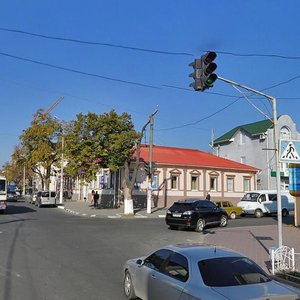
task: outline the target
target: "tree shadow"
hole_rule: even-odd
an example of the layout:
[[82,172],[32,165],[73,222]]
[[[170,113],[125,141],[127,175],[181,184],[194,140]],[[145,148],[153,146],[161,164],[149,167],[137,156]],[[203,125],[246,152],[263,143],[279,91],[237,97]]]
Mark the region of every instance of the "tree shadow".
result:
[[19,205],[14,205],[9,203],[4,214],[10,215],[19,214],[29,213],[36,212],[36,210],[25,206]]

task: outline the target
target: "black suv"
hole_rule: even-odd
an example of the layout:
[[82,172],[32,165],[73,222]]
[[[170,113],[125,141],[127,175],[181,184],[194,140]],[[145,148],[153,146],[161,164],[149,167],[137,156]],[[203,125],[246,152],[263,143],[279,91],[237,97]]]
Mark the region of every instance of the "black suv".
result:
[[214,203],[208,200],[192,199],[194,200],[183,200],[175,202],[169,209],[167,212],[165,220],[167,225],[169,225],[170,229],[176,229],[179,227],[192,228],[201,233],[206,225],[215,225],[223,227],[227,226],[227,222],[228,216],[225,210],[219,207]]

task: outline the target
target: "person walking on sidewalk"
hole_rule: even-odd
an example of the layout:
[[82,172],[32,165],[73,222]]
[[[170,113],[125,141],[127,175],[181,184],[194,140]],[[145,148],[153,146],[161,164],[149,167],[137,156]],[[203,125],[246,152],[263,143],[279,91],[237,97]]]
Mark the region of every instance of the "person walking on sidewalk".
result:
[[99,196],[98,191],[96,191],[94,195],[94,208],[98,208],[98,203],[100,194]]
[[91,203],[90,207],[93,207],[94,205],[94,200],[95,192],[93,189],[91,193],[92,197],[91,199]]

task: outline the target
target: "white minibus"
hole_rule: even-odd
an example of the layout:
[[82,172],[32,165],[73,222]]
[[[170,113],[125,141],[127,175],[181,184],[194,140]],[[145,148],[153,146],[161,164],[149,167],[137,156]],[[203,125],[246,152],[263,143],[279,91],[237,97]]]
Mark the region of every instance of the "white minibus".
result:
[[[242,208],[245,215],[250,214],[254,215],[258,218],[268,214],[272,214],[277,213],[277,190],[256,190],[254,191],[250,191],[245,194],[242,199],[238,202],[237,206]],[[288,215],[290,211],[294,211],[294,199],[288,191],[281,191],[281,196],[282,216],[284,217]]]

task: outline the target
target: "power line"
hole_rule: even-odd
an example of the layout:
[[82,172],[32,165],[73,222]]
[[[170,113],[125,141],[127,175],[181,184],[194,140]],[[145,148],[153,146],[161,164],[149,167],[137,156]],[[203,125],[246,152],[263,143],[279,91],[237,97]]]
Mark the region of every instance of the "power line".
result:
[[21,30],[10,29],[6,28],[0,27],[0,30],[3,31],[17,33],[23,34],[31,36],[37,37],[54,40],[69,42],[84,44],[110,47],[119,48],[138,51],[154,53],[159,54],[171,55],[180,56],[194,56],[194,55],[190,53],[180,52],[174,52],[166,51],[151,49],[135,47],[116,44],[110,43],[98,42],[86,41],[77,39],[67,38],[52,36],[41,34],[34,33]]
[[195,125],[205,120],[210,118],[215,115],[223,111],[234,104],[243,97],[235,97],[238,98],[229,104],[220,109],[209,115],[197,121],[185,124],[178,126],[168,128],[158,129],[155,131],[166,131],[170,130],[179,129],[181,128],[190,126]]
[[243,54],[241,53],[228,52],[222,51],[214,51],[217,52],[219,54],[229,55],[233,56],[244,57],[262,57],[267,58],[265,57],[272,58],[288,59],[291,60],[299,60],[300,58],[300,56],[288,56],[284,55],[270,54],[266,54],[248,53]]
[[[113,43],[97,42],[83,40],[70,38],[66,37],[61,37],[35,33],[27,31],[8,28],[0,27],[0,31],[15,33],[36,37],[53,40],[69,42],[99,46],[111,47],[124,49],[145,52],[160,54],[168,55],[181,56],[195,56],[194,54],[186,52],[179,52],[165,51],[153,49],[146,48],[134,47],[126,45],[122,45]],[[294,60],[299,60],[300,56],[292,56],[275,54],[269,53],[270,54],[248,53],[238,53],[226,51],[213,50],[219,54],[228,55],[239,57],[255,57],[274,58]],[[212,50],[202,50],[202,52],[207,52]]]
[[101,75],[90,73],[77,70],[50,64],[30,59],[17,56],[8,54],[6,53],[0,52],[0,55],[16,59],[23,61],[29,62],[45,66],[70,72],[76,73],[88,76],[95,77],[111,81],[119,82],[138,86],[143,87],[155,89],[160,89],[160,87],[145,84],[131,81],[128,81],[120,79],[109,77]]

